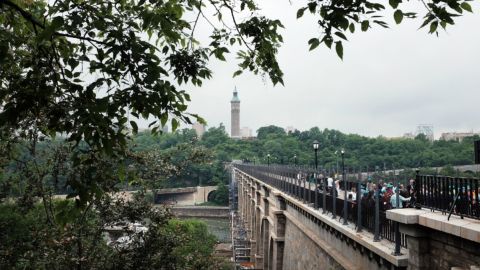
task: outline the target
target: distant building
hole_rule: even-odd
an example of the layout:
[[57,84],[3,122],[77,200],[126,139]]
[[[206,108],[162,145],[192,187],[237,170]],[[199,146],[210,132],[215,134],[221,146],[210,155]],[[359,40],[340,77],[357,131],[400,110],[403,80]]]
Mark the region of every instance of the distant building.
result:
[[241,132],[241,137],[244,138],[248,138],[252,137],[252,129],[251,129],[248,127],[242,127]]
[[428,140],[433,142],[434,140],[434,132],[433,125],[427,124],[421,124],[417,126],[416,134],[414,135],[418,136],[420,134],[424,134],[425,136]]
[[292,133],[294,133],[297,129],[292,126],[287,126],[285,129],[285,131],[287,134]]
[[434,140],[434,132],[433,125],[425,124],[420,124],[419,126],[418,124],[416,131],[414,132],[408,132],[403,134],[402,138],[411,139],[415,139],[418,135],[423,134],[426,138],[428,140],[433,142]]
[[240,101],[238,95],[238,93],[236,87],[235,87],[231,101],[231,137],[234,138],[240,138],[242,137],[240,131]]
[[452,140],[461,142],[462,141],[467,137],[478,135],[480,136],[480,133],[474,133],[473,131],[471,132],[452,132],[442,133],[440,139],[443,140],[447,141]]
[[205,125],[202,124],[198,122],[197,122],[193,124],[192,127],[195,131],[197,135],[198,138],[201,138],[205,132]]

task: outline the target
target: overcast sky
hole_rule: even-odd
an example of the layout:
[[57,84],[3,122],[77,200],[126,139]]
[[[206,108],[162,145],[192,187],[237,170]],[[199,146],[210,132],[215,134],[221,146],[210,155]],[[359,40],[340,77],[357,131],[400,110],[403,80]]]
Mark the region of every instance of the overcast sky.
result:
[[[376,27],[367,32],[357,32],[349,37],[349,42],[344,43],[344,61],[340,60],[334,51],[321,46],[312,52],[308,51],[307,41],[320,33],[313,16],[306,16],[300,20],[296,20],[296,10],[300,7],[285,0],[260,0],[262,11],[267,17],[280,19],[286,28],[283,32],[284,42],[278,57],[284,76],[285,86],[273,86],[269,79],[247,73],[232,79],[237,63],[233,54],[227,62],[213,61],[210,66],[214,73],[213,79],[205,82],[201,88],[189,88],[192,98],[188,111],[199,114],[207,120],[209,126],[217,126],[222,122],[230,132],[230,101],[234,87],[238,89],[241,102],[241,127],[250,127],[254,132],[260,127],[272,124],[283,127],[292,126],[300,130],[305,130],[315,126],[375,137],[381,134],[388,137],[401,136],[404,132],[413,132],[418,124],[432,124],[437,138],[442,132],[455,131],[480,131],[480,21],[479,6],[475,6],[476,14],[469,14],[457,20],[455,26],[449,28],[447,32],[441,31],[439,37],[429,35],[425,29],[418,30],[421,19],[404,21],[401,25],[395,25],[390,15],[387,19],[392,29]],[[207,23],[199,23],[199,31],[209,31]],[[423,15],[424,9],[418,9]]]

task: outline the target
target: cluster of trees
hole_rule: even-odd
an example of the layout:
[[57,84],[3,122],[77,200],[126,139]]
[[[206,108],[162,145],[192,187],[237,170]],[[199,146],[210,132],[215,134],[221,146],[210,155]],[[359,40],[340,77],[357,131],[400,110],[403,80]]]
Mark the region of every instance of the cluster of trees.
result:
[[[125,158],[111,158],[96,161],[95,166],[75,166],[75,156],[89,155],[89,148],[85,145],[77,149],[72,148],[72,143],[60,138],[52,140],[47,138],[37,141],[21,141],[7,146],[1,144],[3,152],[0,168],[0,250],[0,268],[13,269],[63,268],[90,269],[149,269],[153,267],[165,269],[223,269],[225,263],[213,256],[216,238],[208,232],[205,223],[197,221],[181,221],[172,217],[167,209],[154,207],[148,189],[165,187],[179,179],[187,179],[206,165],[211,167],[213,154],[203,146],[192,143],[192,132],[184,131],[190,135],[179,132],[151,138],[157,140],[176,138],[177,142],[168,147],[148,143],[148,148],[138,148],[132,143]],[[105,241],[106,227],[113,225],[140,223],[149,230],[140,234],[125,230],[132,241],[125,247],[111,246]],[[132,201],[126,202],[112,194],[125,187],[134,187],[138,190]],[[54,196],[59,193],[68,194],[67,199],[59,200]],[[217,203],[225,203],[224,198],[217,194],[214,198]],[[219,182],[222,176],[211,177]],[[88,193],[88,187],[93,188],[93,193]]]
[[321,130],[315,127],[303,132],[297,131],[287,134],[282,127],[272,126],[258,128],[258,135],[256,140],[235,140],[228,137],[224,127],[220,125],[219,127],[212,127],[203,135],[201,143],[215,152],[217,159],[224,161],[235,160],[241,160],[259,163],[310,165],[314,165],[314,152],[312,144],[315,139],[320,145],[318,152],[318,165],[327,169],[334,169],[341,160],[340,151],[345,149],[345,166],[351,169],[372,171],[376,168],[380,170],[387,169],[430,167],[442,167],[448,165],[460,165],[473,164],[474,160],[473,141],[480,139],[478,135],[467,138],[462,141],[451,141],[437,140],[432,142],[426,139],[422,134],[413,139],[388,139],[384,137],[371,138],[353,134],[346,134],[336,130],[328,129]]
[[[73,201],[69,200],[55,200],[52,205],[57,214],[53,223],[49,222],[42,205],[38,204],[30,208],[25,208],[13,203],[0,204],[0,227],[3,231],[0,235],[0,265],[2,269],[43,269],[47,268],[56,269],[229,269],[223,261],[212,256],[217,239],[209,233],[204,222],[193,220],[180,220],[172,218],[169,212],[162,208],[152,208],[145,200],[123,201],[105,201],[96,205],[96,211],[91,211],[84,215],[77,215]],[[142,222],[149,231],[137,232],[125,230],[124,234],[129,237],[130,242],[127,246],[107,244],[105,230],[107,226],[114,225],[119,226],[134,222]]]

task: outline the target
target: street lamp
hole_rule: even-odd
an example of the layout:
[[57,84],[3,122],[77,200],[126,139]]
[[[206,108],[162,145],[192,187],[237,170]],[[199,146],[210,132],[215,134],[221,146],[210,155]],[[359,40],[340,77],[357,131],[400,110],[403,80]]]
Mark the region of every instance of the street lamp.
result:
[[338,151],[334,151],[336,152],[334,153],[336,158],[336,166],[335,173],[338,174],[338,170],[339,166],[338,161]]
[[345,150],[343,149],[341,150],[342,166],[342,175],[344,187],[344,208],[343,210],[344,214],[343,221],[343,225],[348,225],[347,218],[348,215],[347,210],[348,212],[347,203],[347,187],[346,176],[344,158]]
[[319,148],[319,142],[316,140],[314,140],[313,143],[313,147],[315,154],[315,168],[317,171],[318,167],[318,161],[317,152]]
[[295,153],[294,158],[294,164],[296,167],[297,163],[297,156]]
[[267,154],[267,164],[269,167],[270,163],[270,154]]

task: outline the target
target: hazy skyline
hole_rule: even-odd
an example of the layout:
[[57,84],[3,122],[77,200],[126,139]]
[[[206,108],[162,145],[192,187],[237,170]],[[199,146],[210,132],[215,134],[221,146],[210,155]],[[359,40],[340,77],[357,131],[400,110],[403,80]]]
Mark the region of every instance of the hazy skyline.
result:
[[[226,62],[213,60],[210,65],[214,76],[200,88],[186,87],[193,98],[187,111],[199,114],[207,120],[209,128],[223,123],[230,132],[230,101],[234,87],[238,89],[241,102],[241,127],[248,126],[255,132],[260,126],[275,125],[283,127],[292,126],[300,130],[307,130],[315,126],[375,137],[379,135],[390,137],[400,136],[407,132],[413,132],[418,124],[433,124],[437,139],[442,132],[480,130],[479,111],[480,93],[479,89],[480,37],[480,14],[469,14],[460,18],[445,32],[440,30],[440,36],[429,35],[426,29],[418,29],[425,11],[414,4],[412,8],[420,12],[418,19],[405,21],[396,26],[389,13],[385,19],[390,25],[390,29],[375,27],[367,32],[357,32],[349,37],[349,41],[344,43],[344,61],[340,60],[333,51],[321,46],[312,52],[308,51],[307,40],[321,33],[313,16],[307,15],[300,20],[296,20],[296,10],[300,7],[287,1],[270,0],[261,2],[262,12],[268,17],[280,19],[285,26],[283,31],[284,43],[280,49],[278,57],[284,76],[285,86],[273,86],[269,80],[246,72],[239,77],[231,78],[238,65],[234,53],[229,55]],[[199,33],[210,31],[207,24],[199,22]]]

